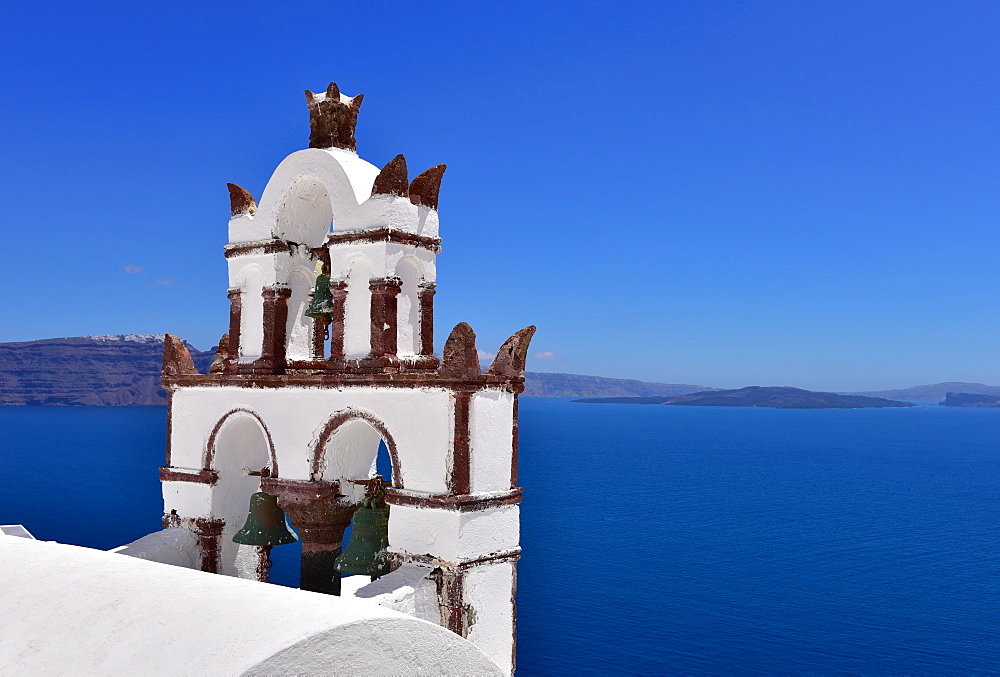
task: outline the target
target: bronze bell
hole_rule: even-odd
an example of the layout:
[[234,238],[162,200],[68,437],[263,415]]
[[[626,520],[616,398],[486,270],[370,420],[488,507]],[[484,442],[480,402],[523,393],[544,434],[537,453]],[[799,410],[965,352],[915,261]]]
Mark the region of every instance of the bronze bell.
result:
[[305,316],[318,319],[331,318],[333,311],[333,298],[330,288],[330,274],[321,274],[317,276],[316,285],[312,295],[312,299],[308,308],[305,312]]
[[250,499],[249,515],[243,528],[234,535],[232,540],[239,544],[259,546],[269,546],[287,544],[294,542],[298,539],[296,535],[288,529],[284,512],[279,507],[276,496],[261,491],[253,494]]
[[366,575],[374,578],[388,574],[392,568],[388,554],[388,532],[389,506],[385,503],[381,477],[377,475],[369,484],[369,490],[360,508],[355,512],[350,540],[343,552],[334,562],[334,568],[338,573],[356,575]]

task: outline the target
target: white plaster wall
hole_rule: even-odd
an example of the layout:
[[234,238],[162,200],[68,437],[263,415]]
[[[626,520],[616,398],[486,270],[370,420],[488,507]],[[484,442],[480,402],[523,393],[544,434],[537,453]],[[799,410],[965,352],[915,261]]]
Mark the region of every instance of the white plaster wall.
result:
[[0,568],[4,573],[4,585],[0,586],[0,618],[4,618],[0,640],[1,672],[13,675],[50,675],[359,674],[503,674],[475,645],[436,625],[359,599],[341,598],[190,570],[75,546],[10,537],[0,542]]
[[474,615],[468,633],[468,639],[475,644],[506,672],[512,672],[512,657],[514,620],[512,600],[515,571],[512,563],[499,563],[477,566],[466,572],[464,586],[464,601],[474,609]]
[[475,392],[470,401],[470,477],[472,493],[510,490],[512,461],[512,438],[514,394],[505,391],[493,390]]
[[125,545],[114,548],[110,552],[160,563],[189,568],[200,568],[200,553],[197,536],[190,529],[180,528],[169,528],[152,533]]
[[171,462],[174,467],[200,468],[210,432],[225,414],[237,408],[245,408],[258,413],[271,434],[277,454],[279,477],[310,480],[310,456],[327,421],[340,411],[350,409],[369,412],[384,424],[395,441],[400,462],[404,487],[423,492],[446,493],[447,460],[452,437],[449,393],[442,389],[347,387],[341,389],[296,387],[269,389],[230,387],[193,387],[175,389],[173,397],[171,431]]
[[344,351],[346,356],[354,358],[363,357],[369,354],[371,349],[371,300],[370,281],[373,276],[373,267],[370,259],[363,255],[357,255],[351,262],[347,276],[347,294],[345,304],[345,320]]
[[331,197],[322,181],[314,176],[306,175],[297,177],[286,189],[277,208],[275,216],[274,236],[287,241],[315,246],[324,242],[332,227],[334,215]]
[[438,237],[439,231],[438,212],[430,207],[414,205],[407,197],[387,196],[374,196],[361,204],[352,220],[352,227],[362,229],[387,227],[432,238]]
[[169,513],[175,509],[178,515],[191,518],[211,516],[213,487],[201,483],[178,481],[168,481],[160,483],[164,500],[164,513]]
[[346,579],[342,583],[342,594],[373,601],[385,607],[437,624],[441,624],[441,611],[437,594],[437,583],[428,577],[434,571],[430,566],[407,562],[394,571],[372,582],[361,580],[362,585],[353,590]]
[[328,245],[331,263],[331,269],[334,279],[347,277],[354,259],[364,256],[371,264],[371,278],[378,278],[401,275],[399,268],[404,259],[416,268],[418,276],[427,282],[433,283],[436,279],[436,254],[422,247],[390,242],[355,242],[341,243],[333,242]]
[[457,563],[485,556],[514,550],[519,545],[519,509],[518,505],[506,506],[471,512],[393,505],[389,525],[389,542],[391,551],[405,554],[433,556],[447,562]]

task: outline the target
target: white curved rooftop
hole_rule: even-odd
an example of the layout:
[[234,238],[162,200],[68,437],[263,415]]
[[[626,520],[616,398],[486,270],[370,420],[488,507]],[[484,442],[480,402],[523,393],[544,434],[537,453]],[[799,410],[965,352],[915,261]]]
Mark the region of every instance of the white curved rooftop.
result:
[[198,571],[70,545],[19,538],[0,538],[0,568],[4,573],[0,602],[3,630],[0,634],[0,665],[12,674],[52,675],[129,674],[158,675],[197,674],[484,674],[503,674],[476,646],[439,626],[362,600],[340,598]]

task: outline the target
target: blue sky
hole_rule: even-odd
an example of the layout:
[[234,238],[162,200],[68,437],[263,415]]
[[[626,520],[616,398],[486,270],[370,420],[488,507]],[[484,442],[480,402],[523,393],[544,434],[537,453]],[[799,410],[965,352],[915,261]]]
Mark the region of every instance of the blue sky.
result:
[[441,162],[448,164],[441,197],[442,238],[436,306],[438,347],[456,322],[469,321],[487,352],[523,325],[538,324],[530,369],[733,387],[754,384],[844,390],[898,387],[949,380],[1000,382],[1000,274],[997,267],[1000,163],[1000,4],[993,2],[840,2],[468,3],[155,3],[6,3],[0,6],[0,168],[6,311],[0,320],[0,342],[84,334],[171,331],[206,349],[227,329],[225,244],[230,180],[258,195],[281,158],[307,145],[308,119],[302,91],[336,81],[348,95],[366,94],[357,131],[359,153],[377,166],[404,152],[412,173]]

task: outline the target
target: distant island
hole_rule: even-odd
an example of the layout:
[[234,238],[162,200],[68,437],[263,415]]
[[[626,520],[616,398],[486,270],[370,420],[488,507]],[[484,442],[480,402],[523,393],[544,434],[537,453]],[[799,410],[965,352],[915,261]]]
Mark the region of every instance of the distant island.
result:
[[749,386],[740,389],[699,392],[671,397],[632,397],[586,398],[573,400],[582,403],[623,403],[692,406],[758,407],[788,409],[840,409],[913,407],[914,403],[890,400],[883,398],[810,391],[791,387],[775,387]]
[[[47,339],[23,342],[0,343],[0,405],[59,406],[73,405],[108,406],[166,405],[166,393],[160,385],[163,334],[125,334]],[[927,404],[940,402],[946,406],[995,406],[992,399],[963,399],[965,395],[1000,396],[1000,387],[974,383],[951,382],[893,390],[849,393],[821,393],[791,388],[758,388],[759,392],[735,395],[747,390],[715,390],[704,385],[674,384],[564,373],[526,372],[524,397],[573,397],[596,403],[681,404],[692,406],[747,406],[793,408],[843,408],[908,406],[914,402]],[[201,351],[188,344],[197,369],[206,374],[216,349]],[[766,391],[774,391],[772,401]]]
[[945,399],[940,406],[967,407],[1000,407],[1000,395],[979,394],[969,393],[958,393],[948,392]]
[[[160,386],[163,334],[125,334],[47,339],[24,342],[0,343],[0,405],[57,406],[161,406],[167,404],[166,391]],[[524,397],[673,396],[711,389],[703,385],[652,383],[635,380],[562,373],[526,372]],[[203,352],[188,344],[196,369],[205,374],[215,354],[215,347]]]

